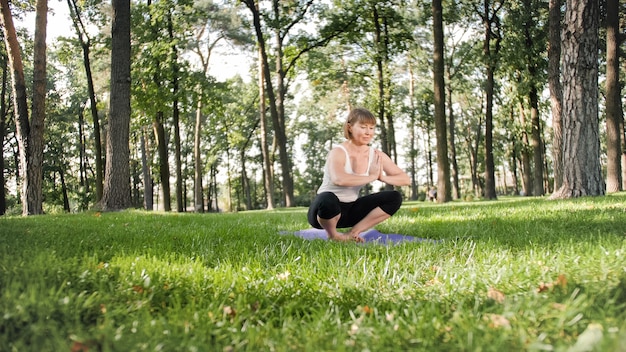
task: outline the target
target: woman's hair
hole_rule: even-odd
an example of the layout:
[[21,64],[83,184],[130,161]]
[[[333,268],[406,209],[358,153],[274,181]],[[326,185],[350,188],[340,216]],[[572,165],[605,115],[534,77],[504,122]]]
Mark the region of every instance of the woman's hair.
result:
[[353,108],[349,113],[345,123],[344,122],[343,130],[345,138],[349,140],[353,138],[349,130],[349,126],[359,123],[369,124],[376,125],[376,119],[374,115],[368,110],[364,108]]

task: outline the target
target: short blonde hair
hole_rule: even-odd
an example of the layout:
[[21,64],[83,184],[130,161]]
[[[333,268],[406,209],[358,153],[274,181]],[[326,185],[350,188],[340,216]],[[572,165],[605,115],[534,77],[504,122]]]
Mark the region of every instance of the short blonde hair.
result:
[[344,135],[346,139],[351,140],[352,138],[351,132],[349,130],[349,126],[359,123],[369,124],[376,125],[376,119],[373,113],[368,110],[364,108],[353,108],[349,113],[345,123],[344,124],[343,129]]

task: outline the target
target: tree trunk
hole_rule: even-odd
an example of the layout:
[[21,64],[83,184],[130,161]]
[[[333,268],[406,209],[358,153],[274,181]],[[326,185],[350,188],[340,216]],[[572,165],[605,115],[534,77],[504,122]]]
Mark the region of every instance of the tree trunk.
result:
[[142,128],[141,135],[141,140],[140,144],[141,152],[142,168],[142,172],[144,188],[144,209],[152,211],[154,206],[153,185],[150,164],[151,157],[150,156],[150,148],[147,141],[147,135],[145,129],[146,128]]
[[161,210],[166,211],[171,211],[171,194],[169,181],[170,177],[168,154],[167,141],[163,119],[163,112],[159,111],[153,122],[154,131],[157,142],[157,146],[159,158],[159,173],[161,185]]
[[[179,94],[179,77],[178,53],[176,44],[172,44],[171,48],[173,57],[172,58],[171,70],[172,76],[172,94],[174,98],[172,104],[172,112],[174,132],[175,165],[176,181],[176,198],[177,212],[183,212],[185,207],[185,202],[183,198],[183,180],[181,156],[180,118],[178,93]],[[171,12],[168,12],[168,17],[167,22],[169,39],[171,43],[175,43],[174,38],[173,27],[171,17]]]
[[623,113],[621,103],[622,96],[619,81],[619,14],[619,0],[607,0],[607,16],[606,20],[607,24],[606,46],[606,100],[605,104],[606,112],[607,150],[607,172],[606,189],[607,193],[612,193],[622,191],[622,167],[621,162],[622,154],[620,128],[620,124],[623,119]]
[[529,99],[531,111],[530,110],[531,120],[531,136],[533,152],[533,162],[534,166],[533,171],[533,187],[532,196],[543,196],[545,193],[543,185],[543,155],[544,153],[541,124],[539,115],[538,98],[537,89],[532,86],[530,93]]
[[203,213],[205,209],[204,207],[203,184],[202,177],[203,179],[203,168],[201,150],[201,135],[203,119],[202,116],[202,100],[199,100],[197,104],[194,134],[194,212]]
[[485,37],[483,45],[483,52],[486,63],[486,80],[485,85],[486,103],[485,126],[485,181],[484,198],[490,200],[495,200],[497,197],[495,186],[495,167],[493,151],[493,114],[494,82],[494,76],[500,40],[499,36],[495,36],[496,44],[494,50],[491,49],[491,42],[494,37],[492,30],[493,22],[497,15],[496,13],[490,14],[491,5],[490,0],[484,0],[484,12],[483,23],[485,30]]
[[452,199],[461,199],[461,192],[459,182],[459,173],[456,148],[456,120],[452,100],[452,88],[450,82],[450,75],[448,72],[448,83],[446,86],[447,93],[446,95],[448,111],[448,137],[450,162],[451,184],[451,193]]
[[130,158],[129,141],[130,119],[130,85],[131,81],[130,70],[131,45],[130,40],[130,0],[112,0],[112,8],[113,12],[111,34],[111,65],[109,121],[109,130],[106,137],[106,159],[105,176],[102,201],[101,202],[103,210],[119,210],[128,208],[131,204],[130,193],[130,179],[129,162]]
[[[278,145],[280,162],[282,170],[282,181],[285,203],[286,208],[294,205],[293,196],[293,181],[291,177],[290,162],[288,154],[286,133],[284,127],[284,111],[283,100],[285,92],[282,83],[282,67],[280,60],[276,60],[276,65],[278,73],[277,94],[275,93],[270,74],[269,65],[269,60],[266,49],[266,45],[263,32],[262,31],[260,14],[254,0],[246,0],[245,3],[251,11],[253,16],[253,22],[262,59],[262,68],[265,79],[266,93],[267,93],[270,107],[270,112],[274,129],[276,141]],[[280,44],[276,47],[277,53],[276,58],[282,59],[281,54],[282,48]],[[281,40],[280,37],[276,40]]]
[[434,86],[435,124],[437,159],[438,174],[437,189],[437,202],[442,203],[451,201],[450,165],[448,155],[448,146],[447,125],[445,109],[445,93],[444,70],[444,53],[443,51],[444,43],[442,5],[440,0],[433,0],[432,4],[433,16],[434,50],[433,60],[434,72]]
[[47,13],[48,11],[47,0],[37,0],[36,9],[36,20],[34,46],[33,57],[34,55],[33,68],[33,92],[31,126],[30,132],[29,143],[30,148],[29,157],[28,183],[31,187],[27,188],[27,200],[28,204],[27,208],[23,208],[24,214],[42,214],[43,210],[42,205],[43,201],[42,188],[43,172],[44,126],[44,122],[46,114],[47,70],[46,71],[47,61],[46,33],[47,27]]
[[553,194],[553,198],[571,198],[575,197],[603,195],[605,190],[600,161],[599,121],[598,116],[598,46],[599,6],[597,0],[567,0],[563,34],[563,59],[562,63],[563,81],[563,145],[564,168],[563,183],[560,189]]
[[[42,156],[38,157],[39,150],[43,152],[43,139],[41,139],[41,145],[38,149],[36,138],[43,138],[43,130],[37,132],[37,129],[43,129],[43,120],[37,122],[36,118],[43,119],[41,111],[43,104],[41,97],[37,98],[37,106],[33,98],[33,116],[35,111],[39,114],[31,123],[27,104],[26,85],[22,58],[10,9],[7,0],[0,0],[0,10],[8,59],[11,72],[17,136],[19,152],[19,172],[21,179],[21,191],[22,211],[23,215],[42,214],[41,181],[42,177]],[[41,54],[41,43],[43,43],[43,53],[45,57],[45,25],[47,9],[43,1],[37,4],[35,47],[35,53]],[[43,80],[45,88],[45,58],[37,58],[34,67],[34,89],[40,90],[40,80]],[[42,59],[44,68],[42,78],[41,73]],[[40,27],[43,23],[43,33]],[[40,91],[33,93],[39,95]],[[40,177],[33,175],[37,173]],[[41,38],[43,34],[43,42]]]
[[269,151],[269,147],[267,139],[268,133],[266,114],[264,79],[264,71],[263,67],[264,63],[260,49],[259,50],[259,75],[258,79],[259,91],[259,110],[260,120],[261,148],[263,161],[264,185],[266,200],[266,209],[271,210],[275,208],[274,199],[273,168]]
[[562,184],[563,173],[562,128],[562,88],[560,78],[561,34],[561,8],[562,0],[549,0],[549,32],[548,55],[548,79],[550,95],[553,134],[552,139],[552,149],[554,176],[554,190],[558,190]]
[[417,149],[415,144],[416,136],[415,130],[416,128],[416,111],[414,91],[415,91],[415,78],[413,72],[413,66],[411,62],[409,65],[409,100],[410,104],[409,145],[411,186],[410,200],[418,200],[417,169],[416,162],[417,154]]
[[78,7],[75,0],[68,0],[68,6],[70,10],[70,14],[83,52],[83,62],[85,69],[90,104],[90,108],[93,124],[96,177],[95,184],[96,188],[95,201],[96,203],[100,201],[102,197],[103,187],[103,170],[102,145],[98,112],[90,60],[90,40],[81,18]]
[[[2,85],[0,88],[0,146],[4,146],[4,143],[6,132],[7,106],[6,97],[8,82],[8,65],[4,65],[2,69],[2,79],[0,82]],[[6,182],[4,174],[5,164],[4,149],[0,147],[0,215],[6,214],[7,207],[6,200]]]
[[68,213],[71,211],[68,194],[67,186],[65,180],[64,172],[62,168],[58,169],[59,173],[61,185],[62,192],[63,204],[64,211]]

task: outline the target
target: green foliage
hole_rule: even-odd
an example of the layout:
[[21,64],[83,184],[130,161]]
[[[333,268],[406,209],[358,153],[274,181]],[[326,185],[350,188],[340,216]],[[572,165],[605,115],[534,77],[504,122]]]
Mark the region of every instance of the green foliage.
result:
[[575,346],[591,351],[618,350],[626,338],[626,288],[624,224],[626,220],[626,193],[603,197],[551,202],[540,198],[502,198],[498,202],[406,203],[398,214],[380,226],[380,231],[401,233],[432,239],[439,242],[407,243],[393,246],[348,244],[303,240],[280,232],[307,228],[304,208],[222,214],[169,214],[131,211],[0,218],[0,350],[201,350],[313,350],[317,351],[368,350],[461,350],[465,351],[542,350],[564,351]]

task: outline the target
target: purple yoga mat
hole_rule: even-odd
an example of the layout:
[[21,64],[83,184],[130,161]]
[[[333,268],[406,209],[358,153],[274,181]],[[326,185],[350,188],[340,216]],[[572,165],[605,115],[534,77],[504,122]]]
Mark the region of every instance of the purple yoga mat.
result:
[[[435,242],[434,240],[399,234],[384,234],[375,229],[371,229],[362,233],[361,236],[366,243],[371,242],[385,244],[407,242]],[[300,230],[292,233],[286,232],[283,234],[292,234],[298,237],[310,240],[318,239],[327,240],[328,238],[324,229],[310,229]]]

